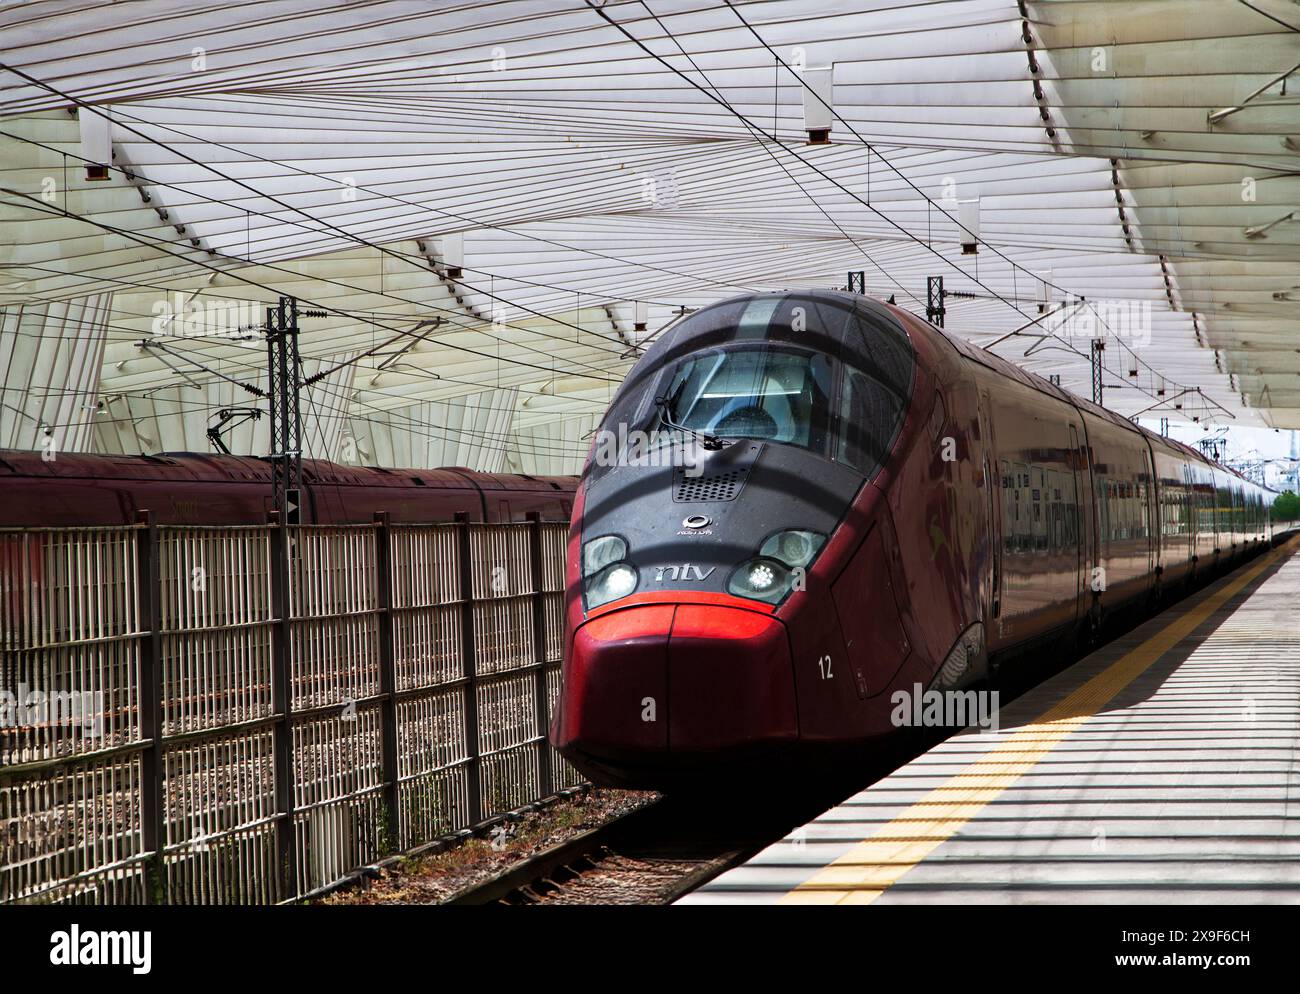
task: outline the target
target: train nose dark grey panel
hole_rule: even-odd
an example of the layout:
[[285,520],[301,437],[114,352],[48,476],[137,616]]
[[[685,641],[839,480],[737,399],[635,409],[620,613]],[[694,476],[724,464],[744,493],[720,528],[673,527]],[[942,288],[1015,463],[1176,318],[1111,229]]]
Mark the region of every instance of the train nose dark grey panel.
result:
[[677,502],[731,501],[737,497],[748,475],[746,470],[733,469],[697,476],[689,476],[685,470],[679,469],[675,475],[673,500]]
[[[858,473],[798,447],[740,440],[719,450],[702,452],[696,475],[689,475],[685,466],[618,466],[589,484],[582,526],[584,542],[603,535],[618,535],[628,543],[627,560],[641,573],[641,590],[677,589],[722,592],[734,567],[756,555],[764,538],[784,529],[805,529],[829,536],[864,481]],[[697,516],[708,520],[704,526],[686,523]]]
[[763,450],[763,444],[742,443],[726,445],[723,449],[712,452],[700,449],[703,459],[694,465],[676,467],[674,473],[673,501],[681,503],[694,502],[731,501],[739,496],[754,464]]

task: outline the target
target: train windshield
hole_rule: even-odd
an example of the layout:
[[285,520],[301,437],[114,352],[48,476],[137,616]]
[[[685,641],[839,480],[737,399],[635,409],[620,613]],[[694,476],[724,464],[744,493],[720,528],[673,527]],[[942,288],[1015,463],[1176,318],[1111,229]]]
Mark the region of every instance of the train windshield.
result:
[[822,453],[827,453],[833,388],[831,361],[825,356],[762,347],[707,351],[682,360],[668,379],[659,407],[659,424],[724,437],[742,437],[796,445]]
[[[602,422],[598,440],[608,435],[625,447],[630,429],[645,431],[662,446],[685,431],[727,438],[745,438],[802,447],[871,477],[887,455],[905,414],[915,372],[915,357],[905,331],[887,311],[861,297],[829,290],[748,295],[705,307],[669,328],[648,350],[621,387]],[[589,460],[589,479],[598,479],[617,459]]]

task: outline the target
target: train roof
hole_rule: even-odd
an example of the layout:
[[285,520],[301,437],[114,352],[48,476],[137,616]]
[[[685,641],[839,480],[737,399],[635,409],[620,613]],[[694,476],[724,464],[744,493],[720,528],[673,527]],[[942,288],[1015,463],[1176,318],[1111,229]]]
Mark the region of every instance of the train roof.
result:
[[[637,366],[653,368],[697,348],[747,341],[778,341],[820,348],[831,353],[847,355],[864,368],[870,368],[879,357],[880,334],[896,339],[903,350],[911,347],[893,309],[872,297],[835,290],[812,288],[759,292],[729,297],[698,309],[669,327],[650,344]],[[788,313],[781,313],[785,305],[811,307],[804,327],[794,327]]]
[[[173,452],[151,455],[68,453],[46,460],[40,451],[0,449],[0,476],[25,477],[129,479],[142,480],[186,480],[210,482],[271,482],[271,466],[265,458],[192,452]],[[355,466],[305,458],[302,466],[304,481],[310,484],[385,487],[426,486],[435,488],[456,489],[567,491],[574,488],[575,477],[515,475],[479,472],[459,467],[432,469]]]
[[1271,493],[1275,492],[1246,478],[1236,470],[1210,459],[1198,450],[1179,441],[1155,433],[1141,425],[1011,362],[966,339],[948,332],[895,305],[882,304],[901,316],[906,326],[919,325],[948,343],[964,356],[1002,374],[1017,380],[1034,389],[1051,394],[1068,403],[1116,426],[1140,433],[1154,443],[1176,451],[1190,459],[1222,472],[1230,474],[1246,483]]

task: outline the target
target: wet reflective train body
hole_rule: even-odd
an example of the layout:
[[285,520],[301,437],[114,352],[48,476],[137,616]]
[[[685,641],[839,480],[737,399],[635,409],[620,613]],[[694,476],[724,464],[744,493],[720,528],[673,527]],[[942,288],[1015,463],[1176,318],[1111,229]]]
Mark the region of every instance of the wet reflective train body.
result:
[[1076,639],[1123,609],[1148,607],[1268,545],[1268,492],[1200,456],[892,306],[831,290],[748,295],[704,308],[670,328],[643,356],[615,398],[598,433],[576,498],[568,551],[564,679],[551,734],[560,751],[598,783],[661,787],[743,765],[877,740],[892,733],[895,691],[967,688],[1010,656]]

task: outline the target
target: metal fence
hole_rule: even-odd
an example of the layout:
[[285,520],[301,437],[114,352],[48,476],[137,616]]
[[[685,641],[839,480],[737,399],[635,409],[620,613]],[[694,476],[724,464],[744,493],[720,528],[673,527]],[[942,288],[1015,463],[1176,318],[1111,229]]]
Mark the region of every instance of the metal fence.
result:
[[567,526],[559,523],[392,525],[381,519],[365,526],[154,527],[0,531],[0,903],[269,903],[311,892],[362,866],[580,782],[544,739],[558,684],[563,625],[563,564]]

